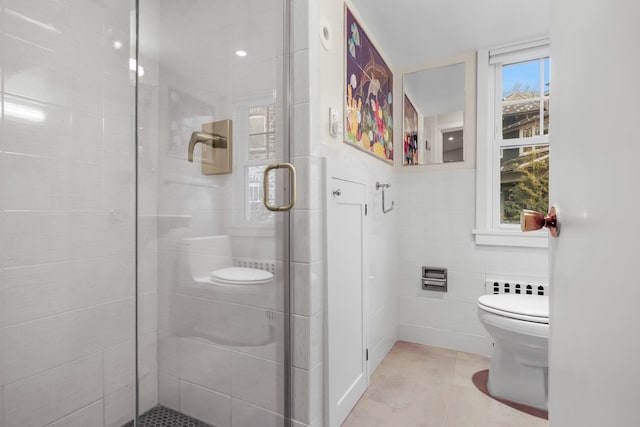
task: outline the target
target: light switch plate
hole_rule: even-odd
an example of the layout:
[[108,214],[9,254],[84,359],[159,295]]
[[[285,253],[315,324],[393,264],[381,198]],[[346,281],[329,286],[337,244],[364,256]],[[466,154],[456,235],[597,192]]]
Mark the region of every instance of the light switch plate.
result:
[[336,137],[342,133],[342,121],[337,109],[331,107],[329,111],[330,117],[329,128],[329,132],[331,136]]

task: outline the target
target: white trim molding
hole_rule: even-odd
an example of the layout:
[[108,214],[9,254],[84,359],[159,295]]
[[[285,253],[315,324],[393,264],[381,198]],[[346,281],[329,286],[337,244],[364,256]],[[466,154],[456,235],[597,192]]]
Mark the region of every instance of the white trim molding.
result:
[[[503,62],[497,60],[529,59],[533,56],[544,54],[548,55],[548,38],[540,37],[535,39],[500,47],[496,49],[480,49],[477,53],[477,118],[476,122],[477,136],[476,165],[476,226],[472,231],[477,245],[509,246],[540,248],[548,248],[548,234],[546,230],[535,232],[523,233],[515,226],[495,223],[499,215],[495,211],[495,207],[499,200],[499,195],[495,194],[500,177],[496,163],[499,158],[501,145],[509,145],[505,142],[500,144],[495,143],[496,121],[494,120],[497,113],[495,65]],[[547,138],[540,137],[541,143],[548,144]],[[533,138],[527,142],[534,143]]]

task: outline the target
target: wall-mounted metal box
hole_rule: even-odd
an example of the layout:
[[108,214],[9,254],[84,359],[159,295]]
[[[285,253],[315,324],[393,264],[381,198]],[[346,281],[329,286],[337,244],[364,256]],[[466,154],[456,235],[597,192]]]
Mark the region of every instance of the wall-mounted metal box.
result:
[[428,267],[424,266],[422,268],[422,289],[425,290],[447,292],[447,268]]

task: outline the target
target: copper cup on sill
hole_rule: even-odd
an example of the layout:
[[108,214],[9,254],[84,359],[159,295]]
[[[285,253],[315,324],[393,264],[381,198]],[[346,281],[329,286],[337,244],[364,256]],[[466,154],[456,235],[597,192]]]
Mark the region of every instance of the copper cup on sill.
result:
[[557,219],[557,209],[555,206],[551,206],[549,212],[546,216],[541,213],[531,210],[521,210],[520,220],[521,230],[525,232],[537,230],[545,227],[549,229],[550,233],[553,237],[557,237],[559,233],[559,225]]

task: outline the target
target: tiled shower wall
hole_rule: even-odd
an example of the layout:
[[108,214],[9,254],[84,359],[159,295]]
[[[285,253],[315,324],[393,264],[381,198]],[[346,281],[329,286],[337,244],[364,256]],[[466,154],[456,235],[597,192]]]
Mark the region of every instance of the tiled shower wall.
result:
[[[119,426],[133,417],[134,255],[134,88],[129,68],[131,1],[86,1],[2,0],[1,26],[2,118],[0,125],[0,311],[1,315],[0,344],[0,423],[5,427],[21,426],[70,425]],[[143,368],[154,390],[155,351],[145,351],[155,347],[155,317],[142,307]],[[155,405],[152,392],[143,405]]]

